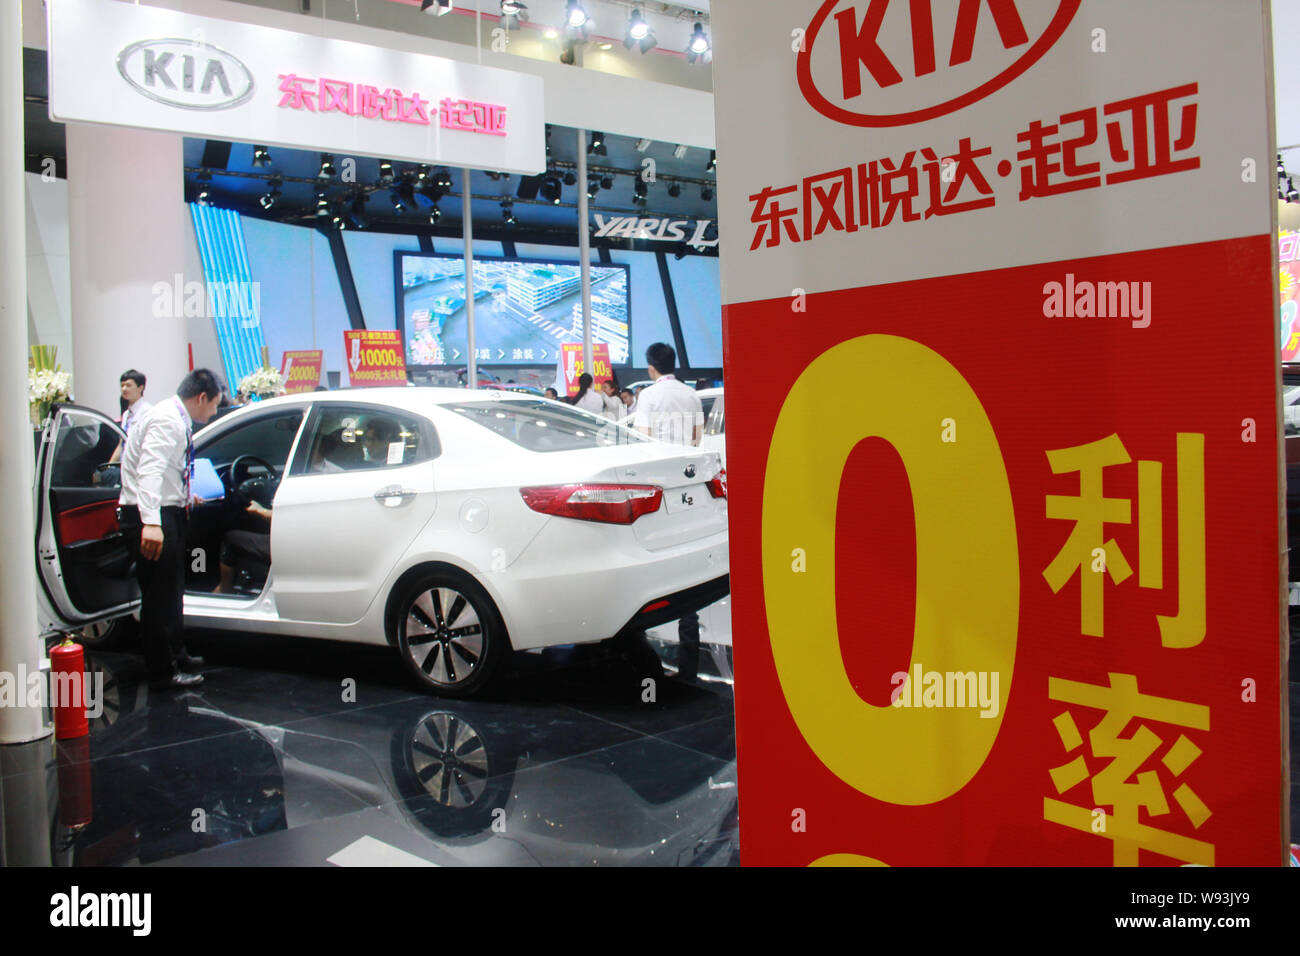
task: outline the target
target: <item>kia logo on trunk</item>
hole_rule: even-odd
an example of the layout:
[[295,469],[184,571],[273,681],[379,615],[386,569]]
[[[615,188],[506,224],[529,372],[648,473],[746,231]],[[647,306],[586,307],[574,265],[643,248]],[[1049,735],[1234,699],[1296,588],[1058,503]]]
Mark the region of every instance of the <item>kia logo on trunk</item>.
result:
[[212,45],[178,37],[138,41],[122,49],[117,58],[118,69],[124,79],[141,94],[158,102],[185,109],[200,110],[219,110],[232,108],[246,102],[254,93],[254,80],[248,68],[235,56]]
[[841,124],[863,127],[903,126],[943,116],[989,96],[1028,70],[1059,40],[1082,4],[1078,0],[826,0],[808,25],[797,61],[797,80],[803,96],[816,111]]

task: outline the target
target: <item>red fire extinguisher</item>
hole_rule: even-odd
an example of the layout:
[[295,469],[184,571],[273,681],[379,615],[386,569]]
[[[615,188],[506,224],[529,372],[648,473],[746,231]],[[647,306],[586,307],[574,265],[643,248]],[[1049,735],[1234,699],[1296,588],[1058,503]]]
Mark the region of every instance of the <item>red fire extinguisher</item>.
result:
[[84,674],[84,648],[68,638],[50,652],[51,670],[52,706],[56,739],[78,738],[88,735]]

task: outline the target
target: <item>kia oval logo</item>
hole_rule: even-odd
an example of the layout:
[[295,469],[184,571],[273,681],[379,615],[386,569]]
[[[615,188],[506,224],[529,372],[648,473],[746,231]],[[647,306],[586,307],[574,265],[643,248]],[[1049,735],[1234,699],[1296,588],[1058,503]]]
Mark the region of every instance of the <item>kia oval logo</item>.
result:
[[987,97],[1027,71],[1059,40],[1077,12],[1083,0],[937,0],[874,0],[854,2],[826,0],[807,28],[797,60],[797,79],[803,97],[821,114],[837,122],[857,127],[887,127],[908,125],[946,115]]
[[178,37],[138,41],[122,49],[117,58],[118,69],[123,78],[142,95],[166,105],[193,110],[219,110],[233,108],[249,100],[254,93],[254,80],[248,68],[235,56],[212,45]]

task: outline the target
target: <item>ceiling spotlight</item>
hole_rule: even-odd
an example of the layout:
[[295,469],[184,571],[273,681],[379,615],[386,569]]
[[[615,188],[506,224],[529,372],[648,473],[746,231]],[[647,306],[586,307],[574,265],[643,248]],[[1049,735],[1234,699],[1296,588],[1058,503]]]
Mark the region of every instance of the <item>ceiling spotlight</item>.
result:
[[417,167],[417,179],[419,183],[424,184],[430,172],[430,167],[426,164],[422,164]]
[[368,221],[364,214],[367,200],[367,195],[363,192],[358,192],[353,198],[350,204],[348,218],[356,228],[363,229],[368,225]]
[[600,187],[605,190],[611,190],[615,184],[612,176],[604,176],[600,181]]
[[501,176],[500,172],[490,171],[486,171],[486,175],[487,175],[489,179],[495,182],[500,180]]
[[587,195],[589,200],[594,200],[596,199],[600,189],[600,182],[594,178],[589,180],[587,186]]
[[435,185],[442,189],[449,191],[453,185],[451,176],[448,170],[443,168],[436,173],[434,179]]
[[420,8],[421,12],[430,13],[436,13],[437,17],[452,12],[453,7],[453,0],[422,0]]
[[401,196],[396,191],[390,192],[390,199],[393,205],[395,213],[399,215],[403,214],[407,209],[405,202]]
[[513,212],[513,204],[512,200],[506,199],[501,202],[501,206],[503,222],[507,226],[512,226],[516,225],[518,221]]
[[638,177],[635,183],[633,201],[634,205],[645,205],[647,202],[648,187],[645,181]]
[[211,175],[207,170],[203,170],[198,174],[196,178],[199,184],[199,190],[196,200],[199,205],[209,206],[213,205],[210,188]]
[[650,146],[652,141],[649,139],[644,138],[637,140],[635,147],[636,151],[640,153],[646,152]]
[[634,9],[631,14],[629,20],[626,33],[628,38],[639,41],[644,38],[649,34],[650,30],[649,26],[644,17],[643,13],[638,9]]
[[686,244],[684,241],[676,244],[674,248],[674,259],[679,260],[685,258],[688,253]]
[[711,150],[709,160],[704,171],[709,172],[716,171],[717,162],[716,159],[716,150]]
[[640,47],[640,51],[644,54],[657,45],[657,41],[646,20],[641,10],[635,8],[629,18],[623,44],[629,50],[635,45]]
[[281,193],[280,188],[282,184],[282,177],[276,176],[271,179],[268,184],[269,188],[268,192],[259,198],[259,203],[264,210],[270,210],[275,204]]
[[712,189],[706,186],[701,189],[701,199],[706,202],[712,200],[714,196],[714,193]]
[[440,220],[442,215],[439,207],[435,204],[431,209],[429,215],[429,225],[437,225]]
[[674,148],[673,155],[675,159],[680,160],[684,158],[687,152],[687,147],[684,145],[678,145]]
[[527,5],[517,0],[501,0],[500,7],[502,18],[506,20],[505,25],[507,30],[513,27],[517,28],[521,22],[528,22]]
[[681,188],[679,184],[674,182],[668,186],[667,191],[668,195],[673,198],[680,196]]
[[571,28],[580,28],[587,24],[588,18],[586,11],[578,0],[567,0],[565,17],[567,26]]
[[544,31],[544,35],[546,39],[555,39],[558,35],[557,31],[553,28],[549,28]]
[[316,194],[317,198],[316,217],[327,217],[330,213],[330,204],[326,197],[324,190],[318,189]]
[[332,154],[321,153],[321,164],[316,178],[323,182],[335,178],[336,172]]
[[710,51],[711,45],[701,23],[697,21],[694,25],[694,30],[687,47],[687,58],[689,62],[694,63]]
[[577,178],[575,174],[571,171],[565,173],[563,181],[565,186],[572,186],[576,184]]
[[607,41],[603,41],[598,44],[598,48],[603,51],[607,51],[612,49],[612,43]]
[[390,185],[395,179],[395,173],[391,161],[385,160],[379,161],[379,182],[383,185]]
[[543,199],[555,205],[560,204],[562,199],[562,183],[558,176],[550,172],[543,180],[541,186],[541,194]]
[[1288,203],[1296,202],[1300,201],[1300,193],[1293,184],[1291,177],[1288,175],[1287,182],[1287,189],[1285,198]]
[[253,167],[262,168],[268,167],[271,163],[271,157],[267,146],[254,146],[252,164]]
[[605,135],[601,132],[593,131],[587,149],[588,153],[602,156],[607,155],[605,143]]

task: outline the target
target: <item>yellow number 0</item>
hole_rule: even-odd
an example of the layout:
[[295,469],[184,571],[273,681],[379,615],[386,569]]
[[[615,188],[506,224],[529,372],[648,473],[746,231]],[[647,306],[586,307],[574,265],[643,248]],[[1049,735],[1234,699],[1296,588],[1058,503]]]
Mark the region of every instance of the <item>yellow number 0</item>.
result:
[[[782,692],[803,738],[823,764],[848,785],[873,798],[898,805],[922,805],[940,801],[961,789],[983,765],[997,737],[1010,689],[1018,629],[1019,575],[1015,520],[1006,469],[992,426],[977,396],[959,372],[938,353],[906,338],[875,334],[844,341],[816,358],[801,374],[786,399],[775,426],[765,477],[762,525],[763,580],[771,645]],[[859,441],[876,435],[891,443],[904,463],[912,492],[916,534],[916,595],[912,659],[929,672],[999,672],[997,717],[980,717],[980,707],[880,707],[866,703],[853,690],[840,651],[835,596],[835,529],[837,500],[846,460]],[[837,395],[833,416],[827,413],[827,382],[853,383]],[[944,419],[956,422],[957,441],[941,441]],[[807,569],[799,573],[791,567],[794,549],[804,549]]]

